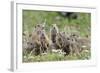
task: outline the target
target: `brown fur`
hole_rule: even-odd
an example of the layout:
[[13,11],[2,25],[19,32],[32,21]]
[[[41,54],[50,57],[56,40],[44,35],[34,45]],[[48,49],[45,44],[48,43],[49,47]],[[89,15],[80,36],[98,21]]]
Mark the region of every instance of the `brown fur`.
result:
[[58,32],[58,28],[56,24],[53,24],[53,26],[50,33],[51,33],[51,37],[52,43],[55,43],[56,41],[56,37]]

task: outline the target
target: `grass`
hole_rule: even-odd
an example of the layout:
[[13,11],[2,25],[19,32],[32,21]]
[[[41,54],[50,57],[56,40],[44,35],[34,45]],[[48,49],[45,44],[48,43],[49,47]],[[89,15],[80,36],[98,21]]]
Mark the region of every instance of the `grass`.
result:
[[[44,22],[46,18],[46,24],[45,29],[47,34],[48,33],[50,32],[50,28],[52,27],[52,24],[56,23],[60,31],[63,31],[71,33],[71,32],[75,32],[79,33],[80,36],[85,37],[86,35],[91,36],[91,14],[89,13],[79,13],[78,11],[77,15],[78,13],[78,18],[76,19],[71,19],[71,21],[68,21],[68,18],[66,17],[61,16],[58,12],[42,11],[37,11],[27,10],[23,10],[23,32],[26,32],[27,30],[28,34],[32,33],[33,30],[35,25],[39,24]],[[37,62],[52,61],[56,61],[71,60],[81,60],[90,59],[91,57],[91,53],[89,49],[88,52],[83,51],[83,52],[80,53],[80,55],[70,55],[66,56],[59,54],[51,53],[53,54],[49,53],[46,55],[41,56],[39,55],[40,56],[27,55],[23,55],[23,62]],[[69,28],[71,29],[68,29]]]
[[91,18],[91,14],[89,13],[77,13],[78,15],[78,19],[72,19],[69,23],[67,16],[66,18],[62,16],[57,12],[53,12],[43,11],[37,11],[27,10],[23,10],[23,28],[24,26],[23,31],[28,31],[30,34],[34,28],[33,27],[38,24],[41,23],[43,23],[46,18],[46,29],[45,29],[48,33],[50,31],[50,27],[51,27],[53,23],[56,23],[60,30],[64,30],[62,29],[68,26],[73,26],[77,28],[77,29],[74,30],[81,32],[80,33],[80,35],[84,35],[83,36],[87,34],[90,34],[90,31],[87,30],[90,30],[91,25],[89,24],[91,24],[90,20]]
[[36,56],[32,55],[26,55],[28,56],[24,55],[23,62],[27,62],[25,63],[30,62],[40,62],[53,61],[58,61],[71,60],[87,60],[91,58],[91,56],[90,51],[86,52],[84,51],[79,54],[81,55],[76,55],[76,54],[65,56],[61,54],[55,53],[50,54],[52,53],[50,53],[46,55],[40,55]]

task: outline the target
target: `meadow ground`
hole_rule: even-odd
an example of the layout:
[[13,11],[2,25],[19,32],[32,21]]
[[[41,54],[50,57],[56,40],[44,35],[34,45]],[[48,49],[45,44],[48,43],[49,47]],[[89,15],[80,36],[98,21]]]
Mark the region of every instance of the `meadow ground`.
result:
[[[73,19],[73,18],[69,20],[69,18],[67,17],[65,17],[60,14],[59,13],[59,12],[42,11],[37,11],[27,10],[23,10],[23,32],[28,32],[28,34],[32,33],[33,29],[34,29],[35,25],[40,24],[44,22],[46,19],[46,22],[45,29],[48,36],[50,36],[50,34],[48,34],[50,31],[51,26],[52,28],[52,24],[57,24],[58,27],[60,31],[64,31],[68,33],[76,32],[80,35],[79,36],[83,37],[87,37],[88,35],[88,39],[91,40],[91,15],[90,13],[76,13],[77,15],[77,19]],[[39,56],[41,55],[35,56],[31,55],[27,54],[28,55],[23,54],[23,62],[34,62],[49,61],[56,61],[71,60],[81,60],[90,59],[91,57],[91,52],[90,47],[88,51],[83,51],[79,54],[81,55],[70,55],[66,56],[56,53],[48,53],[47,55]],[[91,44],[90,42],[89,44]]]

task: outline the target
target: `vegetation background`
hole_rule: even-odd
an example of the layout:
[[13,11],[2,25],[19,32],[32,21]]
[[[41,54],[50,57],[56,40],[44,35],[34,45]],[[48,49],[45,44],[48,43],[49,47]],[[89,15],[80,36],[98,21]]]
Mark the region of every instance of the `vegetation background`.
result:
[[[64,31],[69,33],[73,32],[77,32],[80,36],[84,37],[88,36],[91,37],[91,14],[89,13],[84,13],[78,12],[76,13],[78,17],[76,18],[78,19],[70,19],[70,21],[68,17],[66,17],[62,16],[59,12],[51,11],[39,11],[27,10],[23,10],[23,32],[33,33],[31,32],[34,30],[34,26],[38,24],[44,23],[45,19],[46,20],[46,24],[45,29],[48,36],[49,36],[50,29],[52,26],[52,24],[57,24],[58,27],[60,31]],[[54,61],[69,60],[79,60],[90,59],[90,54],[91,56],[90,49],[89,52],[87,52],[83,51],[80,55],[81,56],[72,55],[74,56],[69,55],[65,57],[63,55],[55,54],[56,53],[46,55],[44,56],[37,56],[27,55],[23,55],[23,61],[26,62],[33,62],[48,61]],[[89,39],[90,41],[90,38]]]

